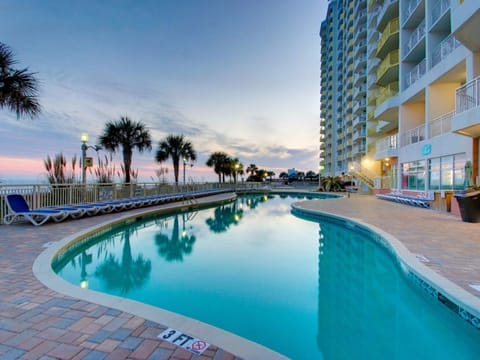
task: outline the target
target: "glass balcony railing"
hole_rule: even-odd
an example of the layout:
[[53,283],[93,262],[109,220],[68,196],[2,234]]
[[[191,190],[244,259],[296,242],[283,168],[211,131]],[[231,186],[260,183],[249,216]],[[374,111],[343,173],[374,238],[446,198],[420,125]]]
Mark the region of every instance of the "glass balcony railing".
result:
[[381,62],[377,70],[377,79],[381,79],[388,69],[399,64],[399,50],[397,49],[388,54],[385,59]]
[[462,44],[458,41],[452,34],[446,38],[433,50],[432,54],[431,67],[433,67],[440,62],[458,47]]
[[412,144],[417,143],[424,140],[425,138],[425,125],[422,125],[415,128],[411,129],[406,132],[402,134],[402,142],[403,146],[409,145]]
[[410,86],[423,76],[426,72],[426,59],[423,59],[420,63],[415,66],[407,75],[406,80],[406,87]]
[[385,87],[380,88],[379,92],[378,90],[378,95],[376,99],[376,105],[377,107],[381,105],[384,101],[398,94],[398,89],[399,89],[398,85],[398,81],[393,83],[392,83]]
[[451,125],[452,119],[455,114],[454,110],[453,112],[448,113],[441,116],[433,120],[429,123],[429,138],[433,138],[433,137],[442,135],[451,132]]
[[431,16],[431,24],[435,24],[440,17],[449,9],[450,9],[450,0],[438,0],[436,4],[433,6]]
[[377,46],[377,55],[381,50],[382,48],[390,37],[399,32],[399,18],[397,17],[389,22],[386,26],[382,32],[382,35],[378,41]]
[[419,25],[413,32],[404,46],[404,55],[408,55],[411,50],[419,43],[419,41],[425,37],[426,31],[425,20],[423,20]]
[[403,22],[404,23],[407,21],[410,16],[418,6],[421,1],[422,0],[410,0],[405,7],[404,11]]
[[397,149],[398,147],[398,134],[394,134],[381,139],[376,142],[376,152],[378,153]]

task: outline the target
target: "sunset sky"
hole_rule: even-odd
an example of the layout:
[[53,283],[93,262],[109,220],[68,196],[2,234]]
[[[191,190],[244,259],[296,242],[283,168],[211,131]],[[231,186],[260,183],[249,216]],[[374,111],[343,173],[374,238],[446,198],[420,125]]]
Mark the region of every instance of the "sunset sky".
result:
[[[245,167],[252,163],[279,173],[293,167],[305,171],[318,171],[320,49],[319,28],[327,7],[327,0],[77,0],[1,0],[0,5],[0,41],[8,45],[14,52],[18,68],[28,67],[40,81],[40,101],[44,112],[36,119],[18,118],[5,109],[0,109],[0,181],[11,183],[17,181],[46,181],[43,159],[62,151],[69,159],[75,154],[80,157],[80,133],[89,132],[90,144],[94,145],[106,122],[125,116],[144,122],[151,131],[154,142],[153,152],[144,154],[134,153],[133,168],[140,170],[140,180],[149,180],[159,166],[153,159],[159,141],[169,133],[185,135],[193,144],[198,154],[198,160],[187,171],[187,177],[197,181],[218,179],[212,169],[205,166],[206,159],[213,151],[224,151],[233,157],[238,157]],[[94,150],[89,150],[89,155],[96,157]]]

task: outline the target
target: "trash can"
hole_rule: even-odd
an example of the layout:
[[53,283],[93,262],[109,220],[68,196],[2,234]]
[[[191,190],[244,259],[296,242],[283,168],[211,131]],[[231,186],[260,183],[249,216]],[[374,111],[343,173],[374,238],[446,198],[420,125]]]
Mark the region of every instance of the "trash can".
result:
[[456,193],[455,196],[458,202],[462,220],[465,222],[471,222],[473,223],[480,222],[480,191],[473,191],[471,192],[464,192]]

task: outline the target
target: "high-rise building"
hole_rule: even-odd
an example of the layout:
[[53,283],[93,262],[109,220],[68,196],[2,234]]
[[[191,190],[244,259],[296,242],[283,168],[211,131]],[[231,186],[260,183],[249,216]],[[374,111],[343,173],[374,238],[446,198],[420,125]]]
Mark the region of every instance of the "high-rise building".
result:
[[[331,0],[327,15],[321,26],[321,147],[320,159],[324,175],[351,174],[377,192],[396,191],[414,194],[436,193],[445,197],[445,192],[462,189],[466,186],[465,167],[469,160],[473,168],[473,182],[479,182],[480,90],[480,0],[469,0]],[[348,14],[354,14],[353,21],[349,22]],[[350,79],[349,64],[354,69]]]
[[339,175],[348,171],[348,165],[363,158],[366,151],[366,26],[366,0],[351,1],[345,0],[334,0],[329,3],[327,16],[321,27],[320,34],[322,40],[321,61],[322,74],[321,79],[320,160],[320,169],[322,174]]

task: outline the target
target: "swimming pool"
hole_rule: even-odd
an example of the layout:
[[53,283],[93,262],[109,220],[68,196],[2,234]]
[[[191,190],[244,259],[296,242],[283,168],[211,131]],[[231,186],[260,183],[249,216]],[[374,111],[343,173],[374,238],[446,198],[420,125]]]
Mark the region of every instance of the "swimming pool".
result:
[[319,221],[307,221],[291,214],[291,203],[299,199],[291,195],[253,196],[241,197],[233,203],[194,212],[146,218],[127,225],[116,226],[99,236],[94,236],[81,246],[77,246],[54,262],[54,269],[65,279],[80,286],[134,299],[189,316],[228,330],[269,347],[294,359],[405,358],[474,359],[480,351],[480,332],[442,305],[436,303],[407,278],[390,253],[376,243],[369,232],[324,218]]

